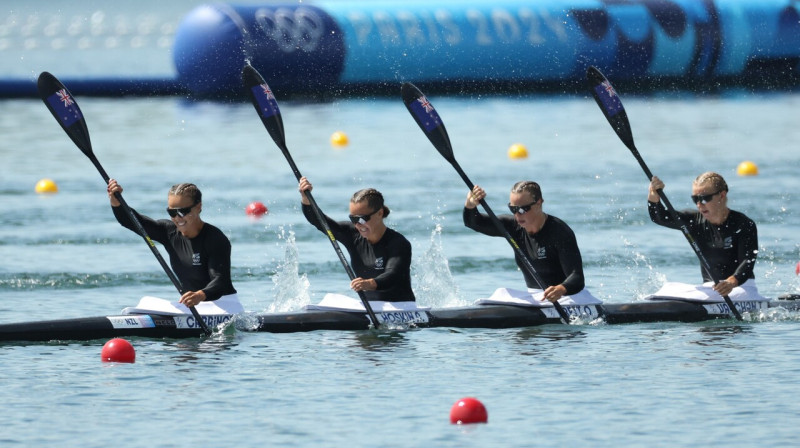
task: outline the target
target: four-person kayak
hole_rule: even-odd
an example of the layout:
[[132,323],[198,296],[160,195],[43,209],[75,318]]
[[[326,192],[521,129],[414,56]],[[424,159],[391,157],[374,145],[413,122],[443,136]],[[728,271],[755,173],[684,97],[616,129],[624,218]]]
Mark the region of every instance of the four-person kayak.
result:
[[[192,314],[169,315],[157,314],[121,314],[92,317],[0,324],[0,341],[64,341],[102,339],[117,337],[188,338],[203,336],[203,330]],[[510,305],[476,305],[472,306],[434,309],[384,310],[375,312],[382,330],[443,327],[458,328],[517,328],[564,323],[554,308]],[[650,300],[619,304],[583,305],[570,305],[563,307],[579,322],[594,322],[600,319],[607,324],[622,324],[646,322],[693,322],[732,318],[730,310],[724,302],[712,303],[698,303],[651,296]],[[232,326],[238,331],[284,333],[323,330],[357,331],[370,329],[371,324],[366,312],[332,309],[312,309],[293,312],[256,314],[249,313],[209,315],[201,316],[208,326],[219,330]],[[775,300],[734,302],[741,314],[755,314],[778,308],[793,311],[800,309],[800,294],[787,294]]]

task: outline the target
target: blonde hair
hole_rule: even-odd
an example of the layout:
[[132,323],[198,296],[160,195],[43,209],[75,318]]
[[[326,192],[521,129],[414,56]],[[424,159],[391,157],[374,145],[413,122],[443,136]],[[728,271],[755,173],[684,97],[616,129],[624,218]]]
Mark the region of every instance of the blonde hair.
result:
[[708,171],[699,175],[694,181],[692,185],[699,186],[704,184],[709,183],[713,186],[715,191],[728,191],[728,186],[726,182],[723,177],[719,174],[715,172]]
[[181,184],[176,184],[171,187],[168,194],[175,196],[186,196],[192,199],[195,205],[196,204],[200,203],[202,199],[202,193],[196,185],[192,183],[179,183]]

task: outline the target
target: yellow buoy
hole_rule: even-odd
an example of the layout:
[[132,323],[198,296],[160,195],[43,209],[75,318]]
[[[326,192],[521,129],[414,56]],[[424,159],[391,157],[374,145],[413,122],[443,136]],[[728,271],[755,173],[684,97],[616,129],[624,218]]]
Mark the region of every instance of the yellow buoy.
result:
[[743,161],[738,165],[737,170],[737,174],[741,176],[754,176],[758,174],[758,168],[756,164],[750,161]]
[[349,144],[349,138],[345,133],[340,131],[336,131],[331,135],[330,140],[332,146],[337,147],[343,147]]
[[508,151],[508,157],[512,159],[522,159],[528,157],[528,153],[527,149],[524,144],[516,143],[511,145]]
[[56,184],[52,179],[46,178],[38,181],[35,187],[35,191],[40,194],[47,193],[55,193],[59,190]]

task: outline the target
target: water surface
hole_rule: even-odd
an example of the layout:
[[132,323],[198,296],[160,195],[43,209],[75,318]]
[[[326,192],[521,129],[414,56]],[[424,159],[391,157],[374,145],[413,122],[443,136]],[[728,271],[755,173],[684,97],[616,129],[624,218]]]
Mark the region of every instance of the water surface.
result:
[[[777,310],[745,322],[667,323],[611,326],[594,324],[501,330],[432,329],[388,332],[320,332],[280,335],[227,332],[205,340],[134,340],[138,361],[130,366],[100,363],[101,340],[78,343],[10,344],[0,347],[2,446],[250,446],[263,443],[279,446],[568,446],[794,446],[799,353],[792,341],[799,336],[797,316]],[[247,309],[254,312],[294,310],[331,292],[347,293],[348,279],[327,239],[302,218],[294,175],[249,104],[190,103],[178,98],[108,99],[78,98],[89,125],[94,151],[108,173],[122,183],[128,203],[144,214],[163,218],[167,189],[175,182],[194,181],[204,191],[204,219],[222,229],[233,243],[234,282]],[[486,188],[492,209],[504,213],[511,184],[522,179],[536,180],[542,185],[546,212],[564,219],[575,231],[583,253],[588,288],[607,303],[631,302],[657,290],[664,281],[699,282],[699,263],[680,232],[652,225],[646,213],[647,179],[629,151],[619,141],[590,97],[521,96],[432,98],[449,131],[456,158],[472,180]],[[0,101],[0,156],[4,162],[0,187],[0,321],[5,322],[103,315],[133,304],[144,294],[174,298],[174,289],[141,239],[114,222],[100,174],[66,136],[39,100]],[[467,188],[450,165],[432,147],[403,106],[397,99],[350,99],[319,104],[281,101],[288,146],[301,172],[314,182],[316,200],[327,214],[345,220],[350,194],[368,185],[382,190],[392,211],[386,223],[409,237],[414,250],[413,285],[421,304],[437,307],[467,305],[501,287],[523,287],[507,242],[466,230],[460,219]],[[624,96],[638,148],[676,207],[689,208],[690,182],[700,171],[717,170],[729,180],[731,208],[745,212],[758,223],[760,252],[755,272],[761,293],[771,297],[800,291],[798,276],[796,143],[800,137],[795,117],[800,95],[733,92],[715,96]],[[464,396],[478,396],[490,411],[488,424],[458,428],[447,423],[450,406]],[[259,221],[246,217],[244,207],[255,199],[266,203],[271,213]],[[36,196],[32,187],[43,177],[54,178],[60,189],[56,195]],[[516,141],[527,145],[530,158],[510,161],[505,152]],[[757,177],[738,177],[736,165],[750,159],[761,169]],[[332,149],[327,138],[337,129],[349,134],[351,145]]]

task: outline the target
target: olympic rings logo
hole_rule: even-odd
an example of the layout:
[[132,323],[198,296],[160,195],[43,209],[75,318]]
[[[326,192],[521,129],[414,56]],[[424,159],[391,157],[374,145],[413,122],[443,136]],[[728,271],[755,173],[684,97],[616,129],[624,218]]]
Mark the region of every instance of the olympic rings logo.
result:
[[281,8],[276,9],[262,8],[256,11],[255,18],[257,26],[267,38],[273,40],[279,49],[286,53],[292,53],[296,51],[313,52],[318,48],[325,31],[325,24],[323,19],[318,13],[311,9],[302,7],[294,8]]

